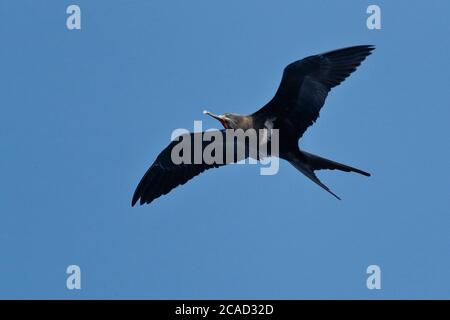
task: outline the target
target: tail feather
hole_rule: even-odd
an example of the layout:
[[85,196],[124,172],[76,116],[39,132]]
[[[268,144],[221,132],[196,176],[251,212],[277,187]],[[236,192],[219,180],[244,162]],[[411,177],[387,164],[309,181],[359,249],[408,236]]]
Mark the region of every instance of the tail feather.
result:
[[332,191],[323,183],[322,183],[312,170],[306,168],[302,166],[298,166],[294,164],[294,168],[295,167],[300,171],[307,177],[332,195],[339,200],[341,200],[341,198]]
[[330,160],[321,157],[304,151],[299,152],[306,158],[306,162],[311,166],[313,170],[329,169],[332,170],[337,169],[346,172],[353,172],[358,173],[365,176],[371,176],[371,174],[362,170],[346,165]]
[[342,199],[332,191],[324,184],[317,177],[314,172],[315,170],[328,169],[332,170],[337,169],[346,172],[355,172],[361,174],[365,176],[370,176],[370,173],[368,173],[359,169],[349,166],[330,160],[314,155],[310,153],[298,150],[297,154],[291,154],[286,158],[293,166],[318,185],[338,199],[340,200]]

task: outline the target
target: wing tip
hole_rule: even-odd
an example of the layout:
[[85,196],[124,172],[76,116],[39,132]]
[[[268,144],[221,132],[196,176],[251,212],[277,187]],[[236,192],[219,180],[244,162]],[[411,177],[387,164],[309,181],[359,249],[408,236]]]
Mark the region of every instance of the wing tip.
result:
[[369,44],[367,45],[356,45],[342,48],[326,52],[321,55],[328,56],[335,56],[337,57],[343,55],[347,56],[350,55],[361,55],[364,57],[362,60],[366,57],[372,54],[372,52],[376,49],[376,45]]
[[376,45],[370,44],[366,44],[362,45],[358,45],[352,46],[345,48],[343,48],[343,50],[348,49],[364,49],[372,51],[376,49]]
[[141,181],[136,188],[136,190],[134,192],[131,203],[131,207],[134,207],[137,202],[141,197],[142,199],[141,188],[141,183],[142,185]]
[[369,177],[371,176],[371,173],[358,169],[354,170],[353,171],[364,176]]
[[135,193],[132,199],[131,203],[131,207],[134,207],[138,200],[139,200],[140,196],[139,196]]
[[367,50],[368,51],[368,55],[369,55],[376,49],[376,45],[375,45],[369,44],[371,45],[364,45],[364,46]]

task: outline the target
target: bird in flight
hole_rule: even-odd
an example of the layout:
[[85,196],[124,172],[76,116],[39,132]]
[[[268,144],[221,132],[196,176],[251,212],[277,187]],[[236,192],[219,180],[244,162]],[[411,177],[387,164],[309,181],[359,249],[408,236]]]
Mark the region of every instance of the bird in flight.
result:
[[[285,67],[280,84],[273,98],[259,110],[250,115],[241,115],[229,113],[218,115],[206,111],[204,112],[219,121],[225,129],[279,129],[279,157],[286,160],[307,177],[338,199],[341,199],[317,178],[315,171],[325,169],[353,172],[366,176],[371,176],[367,172],[313,154],[300,149],[298,142],[305,132],[317,119],[320,111],[330,90],[342,82],[371,54],[375,47],[370,45],[359,45],[340,49],[316,55],[310,56],[292,63]],[[174,163],[171,157],[172,151],[178,142],[172,141],[159,155],[140,181],[134,193],[132,200],[132,207],[140,200],[140,204],[149,203],[206,170],[239,161],[236,157],[229,161],[224,161],[220,163],[212,163],[204,161],[185,163]],[[188,138],[194,141],[197,136],[204,133],[190,133]],[[201,146],[203,151],[207,147],[210,141],[202,141]],[[221,134],[225,135],[225,130],[221,130]]]

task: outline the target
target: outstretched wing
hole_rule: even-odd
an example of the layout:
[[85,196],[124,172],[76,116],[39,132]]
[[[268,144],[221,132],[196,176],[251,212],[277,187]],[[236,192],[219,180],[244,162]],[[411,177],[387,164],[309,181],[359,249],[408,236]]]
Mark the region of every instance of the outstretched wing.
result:
[[[227,161],[226,154],[227,151],[225,130],[214,132],[218,135],[216,137],[213,133],[209,140],[203,139],[204,132],[186,134],[182,136],[179,141],[173,141],[161,152],[142,178],[135,191],[132,200],[133,207],[140,198],[140,204],[149,203],[162,195],[166,194],[178,186],[184,184],[191,179],[206,170],[219,167],[231,162],[242,160],[237,158],[236,148],[232,149],[234,156],[232,161]],[[181,138],[189,147],[180,152],[178,147],[174,155],[187,160],[182,163],[178,160],[172,158],[172,150],[181,142]],[[203,152],[207,146],[211,146],[208,152],[218,161],[213,162],[212,159],[204,159]],[[188,156],[183,153],[187,151],[191,153]],[[195,148],[197,142],[201,148]],[[212,144],[215,143],[216,149]],[[196,162],[196,156],[198,161]]]
[[374,50],[375,46],[365,45],[360,45],[336,50],[317,55],[311,56],[289,64],[284,70],[280,85],[275,95],[271,101],[253,115],[265,118],[277,118],[275,125],[279,128],[286,128],[291,132],[295,132],[297,141],[302,136],[309,126],[313,124],[319,116],[320,111],[330,90],[345,80],[361,63]]

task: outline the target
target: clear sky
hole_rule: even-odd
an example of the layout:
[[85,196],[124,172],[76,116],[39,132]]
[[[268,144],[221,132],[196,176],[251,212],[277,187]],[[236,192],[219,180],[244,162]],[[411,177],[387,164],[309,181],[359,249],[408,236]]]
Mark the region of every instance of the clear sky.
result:
[[[450,5],[448,1],[180,1],[68,1],[0,0],[0,149],[0,298],[370,298],[450,298],[450,195],[449,100]],[[203,120],[206,129],[219,125],[200,111],[251,113],[270,99],[275,92],[284,66],[305,56],[356,44],[375,44],[378,48],[349,79],[330,93],[317,124],[309,129],[300,144],[305,150],[372,172],[372,178],[334,171],[319,171],[319,177],[344,200],[338,201],[283,161],[278,175],[262,177],[256,165],[236,165],[209,171],[147,206],[130,208],[131,196],[142,175],[167,143],[174,128],[193,128],[193,120]],[[374,3],[382,8],[382,30],[366,29],[367,6]],[[66,7],[72,3],[81,6],[81,30],[66,29]],[[366,267],[373,264],[381,266],[381,290],[366,289]],[[74,264],[81,267],[81,290],[66,289],[66,267]]]

